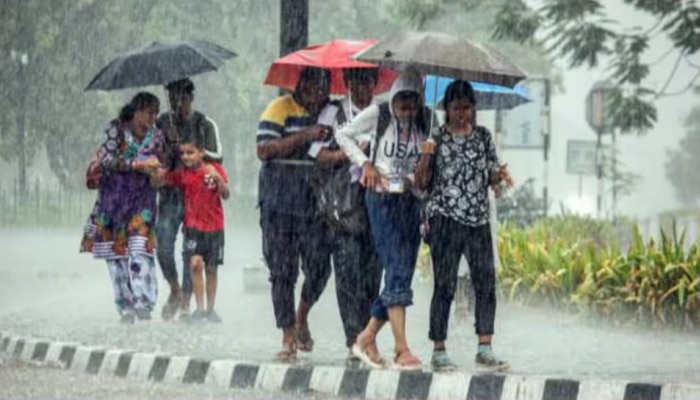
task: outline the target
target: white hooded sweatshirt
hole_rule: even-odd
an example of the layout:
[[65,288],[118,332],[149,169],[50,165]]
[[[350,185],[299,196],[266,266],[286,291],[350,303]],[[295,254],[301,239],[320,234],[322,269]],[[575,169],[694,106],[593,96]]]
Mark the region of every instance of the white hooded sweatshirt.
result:
[[[392,104],[395,97],[398,93],[406,91],[417,92],[423,99],[423,82],[420,73],[414,69],[406,69],[395,81],[390,92],[390,109],[392,118],[385,132],[376,146],[376,132],[380,114],[379,104],[374,104],[366,108],[354,118],[352,122],[335,133],[336,141],[354,164],[361,166],[366,162],[372,160],[359,147],[358,143],[369,140],[371,144],[370,155],[377,153],[374,165],[378,172],[385,178],[396,171],[396,166],[400,165],[403,173],[411,182],[415,183],[414,171],[420,155],[421,137],[427,137],[427,132],[418,132],[415,124],[408,135],[404,135],[399,131]],[[384,191],[380,187],[377,191]]]

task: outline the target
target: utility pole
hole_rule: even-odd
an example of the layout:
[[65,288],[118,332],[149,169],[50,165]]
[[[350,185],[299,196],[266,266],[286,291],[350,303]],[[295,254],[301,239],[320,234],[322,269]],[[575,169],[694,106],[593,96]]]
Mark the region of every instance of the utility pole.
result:
[[19,86],[17,93],[18,101],[18,107],[16,115],[17,119],[17,142],[19,182],[19,194],[21,198],[25,198],[27,194],[27,158],[26,100],[27,96],[26,73],[26,68],[29,62],[29,54],[27,53],[29,40],[29,33],[27,28],[23,22],[23,12],[22,1],[18,0],[16,4],[17,19],[19,28],[15,39],[13,48],[10,53],[10,57],[12,61],[17,63],[17,80],[15,84]]
[[[282,57],[290,53],[308,46],[308,25],[309,5],[308,0],[280,0],[280,47],[279,56]],[[282,88],[279,92],[283,93],[285,92]]]
[[542,127],[543,143],[543,199],[544,205],[543,216],[547,217],[548,213],[549,203],[548,178],[548,170],[549,154],[551,131],[551,107],[550,103],[551,95],[551,82],[549,78],[544,78],[544,103],[542,113],[543,113],[542,117],[543,123]]
[[596,214],[598,219],[600,219],[603,217],[602,210],[602,198],[604,190],[604,159],[602,141],[603,132],[602,128],[596,132],[597,137],[596,146],[596,162],[597,184]]
[[617,225],[617,210],[618,188],[617,158],[618,157],[616,143],[617,129],[613,129],[611,133],[612,142],[611,157],[611,164],[612,194],[612,215],[613,223]]
[[[586,99],[586,119],[592,129],[596,134],[596,171],[598,183],[598,191],[596,204],[597,214],[597,218],[603,218],[604,169],[604,152],[602,140],[602,136],[607,133],[614,132],[610,108],[609,94],[612,87],[608,82],[597,82],[592,87]],[[613,197],[616,201],[616,192]]]

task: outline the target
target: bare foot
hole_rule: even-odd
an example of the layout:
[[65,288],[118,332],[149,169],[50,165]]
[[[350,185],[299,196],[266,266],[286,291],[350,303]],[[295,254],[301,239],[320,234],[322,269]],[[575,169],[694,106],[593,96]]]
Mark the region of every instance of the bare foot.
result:
[[311,352],[313,350],[314,342],[309,330],[308,325],[296,324],[296,339],[297,347],[299,351],[307,352]]

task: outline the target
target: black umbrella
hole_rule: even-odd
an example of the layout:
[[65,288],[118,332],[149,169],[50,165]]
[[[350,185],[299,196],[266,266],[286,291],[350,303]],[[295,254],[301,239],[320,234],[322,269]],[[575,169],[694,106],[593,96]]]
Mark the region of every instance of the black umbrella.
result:
[[228,59],[235,58],[237,54],[211,42],[201,41],[193,41],[189,42],[154,42],[146,47],[119,55],[106,66],[94,77],[85,90],[112,90],[155,85],[163,85],[187,77],[202,73],[216,70]]

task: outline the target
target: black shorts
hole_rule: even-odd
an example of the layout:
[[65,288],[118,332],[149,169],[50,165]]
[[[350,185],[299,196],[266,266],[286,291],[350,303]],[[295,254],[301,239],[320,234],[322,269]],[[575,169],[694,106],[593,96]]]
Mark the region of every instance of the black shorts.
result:
[[184,249],[183,253],[185,260],[189,260],[193,255],[201,255],[206,266],[215,266],[222,265],[224,260],[224,231],[207,232],[203,232],[190,228],[184,228]]

